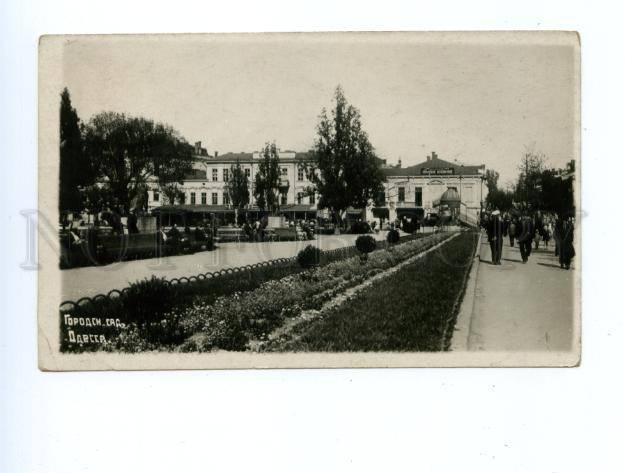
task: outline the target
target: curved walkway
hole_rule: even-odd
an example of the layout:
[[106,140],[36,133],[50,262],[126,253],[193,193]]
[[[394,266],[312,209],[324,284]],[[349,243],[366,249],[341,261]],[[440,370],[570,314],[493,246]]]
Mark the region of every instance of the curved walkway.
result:
[[[317,245],[322,250],[353,246],[358,235],[345,234],[343,235],[318,235],[315,240],[304,241],[248,243],[222,243],[213,251],[184,255],[121,262],[105,266],[76,268],[61,271],[62,285],[62,300],[75,300],[87,296],[91,297],[116,289],[121,289],[136,281],[155,275],[169,279],[192,275],[276,259],[292,257],[309,244]],[[385,240],[387,231],[371,234],[378,240]]]

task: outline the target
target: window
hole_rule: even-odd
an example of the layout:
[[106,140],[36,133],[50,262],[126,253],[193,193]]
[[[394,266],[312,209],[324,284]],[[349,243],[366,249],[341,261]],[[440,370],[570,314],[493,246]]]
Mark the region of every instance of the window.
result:
[[223,204],[226,205],[230,205],[230,198],[228,193],[224,192],[223,195]]
[[248,168],[245,168],[245,174],[247,178],[250,178],[251,172],[252,171]]
[[218,194],[215,192],[213,192],[212,195],[212,205],[217,205],[218,203]]
[[185,204],[186,202],[186,195],[185,193],[181,193],[180,196],[180,202],[181,204]]
[[405,188],[403,187],[399,187],[398,190],[398,202],[404,202],[405,200]]
[[281,172],[282,174],[282,175],[286,176],[288,173],[288,168],[282,168]]
[[303,181],[304,179],[304,170],[301,166],[299,169],[298,167],[298,172],[297,177],[298,181]]
[[205,192],[202,192],[201,195],[201,203],[202,205],[206,205],[207,201],[207,196]]
[[309,199],[309,203],[311,204],[315,204],[315,194],[314,192],[310,194]]
[[212,180],[213,182],[218,181],[218,169],[214,168],[212,170]]
[[415,206],[420,207],[422,207],[422,188],[420,187],[416,187],[415,190]]
[[287,203],[287,194],[285,193],[283,194],[281,194],[281,205],[286,205]]
[[297,204],[302,204],[303,193],[302,192],[298,192],[297,195]]
[[228,182],[229,180],[229,170],[228,168],[224,168],[223,171],[223,180],[224,182]]
[[156,203],[157,202],[160,200],[160,196],[158,191],[154,190],[156,191],[153,191],[153,199]]
[[195,192],[191,192],[190,195],[190,201],[191,205],[195,205],[196,203],[196,194]]

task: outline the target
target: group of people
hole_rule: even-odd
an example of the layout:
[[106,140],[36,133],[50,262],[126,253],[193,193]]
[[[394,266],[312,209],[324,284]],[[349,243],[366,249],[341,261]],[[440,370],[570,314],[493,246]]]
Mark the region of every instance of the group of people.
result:
[[549,243],[552,238],[555,242],[555,256],[559,257],[560,268],[570,270],[571,261],[575,255],[574,244],[574,223],[572,214],[543,214],[539,212],[507,213],[503,213],[497,209],[483,215],[482,226],[486,229],[491,250],[492,261],[493,265],[500,265],[504,238],[508,236],[511,248],[515,246],[515,239],[518,244],[523,263],[527,263],[532,251],[532,244],[537,251],[542,240],[546,249],[549,247]]

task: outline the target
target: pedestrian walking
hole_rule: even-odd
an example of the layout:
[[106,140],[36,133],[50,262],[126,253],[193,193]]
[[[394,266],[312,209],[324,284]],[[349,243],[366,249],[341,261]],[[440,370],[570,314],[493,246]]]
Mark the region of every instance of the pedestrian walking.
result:
[[501,218],[499,210],[494,210],[491,215],[491,218],[489,222],[487,232],[489,240],[491,251],[492,265],[501,265],[501,257],[503,242],[503,233],[504,227],[503,221]]
[[543,231],[543,241],[546,249],[549,247],[549,243],[552,235],[552,226],[550,222],[544,226]]
[[574,225],[571,217],[569,216],[564,221],[562,225],[562,230],[559,257],[560,267],[569,271],[572,258],[575,256],[575,252],[573,243],[574,239]]
[[528,259],[531,254],[532,246],[532,240],[535,232],[534,228],[533,221],[528,215],[524,215],[521,219],[517,227],[517,240],[519,244],[520,251],[523,263],[527,263]]
[[510,222],[509,225],[508,230],[508,234],[510,243],[510,247],[514,247],[514,243],[516,235],[517,227],[517,221],[516,217],[513,217]]
[[563,229],[563,222],[560,216],[556,214],[556,220],[555,220],[553,236],[554,236],[555,248],[555,256],[559,256],[560,249],[561,243],[561,237]]

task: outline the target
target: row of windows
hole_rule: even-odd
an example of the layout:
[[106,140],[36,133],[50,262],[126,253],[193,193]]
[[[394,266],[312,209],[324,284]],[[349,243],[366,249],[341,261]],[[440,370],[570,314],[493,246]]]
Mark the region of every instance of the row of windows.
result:
[[[200,201],[201,205],[206,205],[208,193],[204,192],[199,193]],[[197,205],[197,195],[194,191],[190,193],[190,205]],[[211,195],[211,205],[218,205],[218,193],[214,191]],[[224,192],[222,196],[223,205],[230,205],[230,197],[228,193]],[[296,202],[301,205],[306,194],[299,192],[296,196]],[[158,191],[153,191],[153,200],[157,203],[160,199],[160,195]],[[287,197],[284,193],[281,197],[281,205],[287,205]],[[316,199],[314,194],[308,195],[310,204],[314,204]],[[182,205],[186,203],[186,195],[182,193],[180,200]]]
[[[231,170],[228,168],[224,168],[222,171],[223,182],[227,182],[229,179],[230,175],[229,171]],[[218,182],[218,169],[213,167],[211,177],[213,182]],[[245,168],[244,171],[249,180],[251,175],[251,171],[249,168]]]
[[[415,206],[422,206],[422,187],[415,187]],[[398,202],[405,202],[406,192],[405,187],[397,187],[397,198]],[[467,200],[471,201],[472,197],[472,187],[469,186],[465,188],[465,197],[468,193],[469,199]]]
[[[416,188],[415,189],[415,205],[418,206],[422,206],[422,188],[418,187]],[[398,202],[405,202],[405,193],[406,195],[405,187],[398,187]]]
[[[218,182],[219,178],[219,172],[218,168],[213,168],[211,171],[211,178],[213,182]],[[298,168],[297,175],[297,181],[304,181],[305,177],[305,173],[303,168]],[[222,172],[223,181],[225,182],[229,180],[229,173],[230,169],[224,168]],[[288,175],[288,168],[281,168],[281,174],[285,176]],[[246,175],[249,179],[251,175],[251,171],[248,167],[244,169]]]

